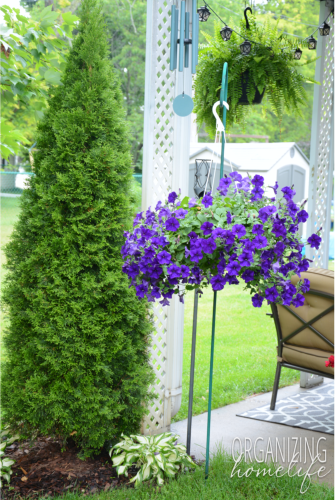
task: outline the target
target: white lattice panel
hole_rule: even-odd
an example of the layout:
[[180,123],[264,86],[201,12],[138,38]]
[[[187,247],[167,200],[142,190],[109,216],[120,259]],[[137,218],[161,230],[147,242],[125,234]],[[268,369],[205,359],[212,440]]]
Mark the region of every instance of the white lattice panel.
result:
[[[308,233],[315,233],[321,228],[322,243],[318,250],[308,249],[308,257],[314,261],[310,265],[314,267],[328,268],[329,252],[329,242],[331,207],[333,179],[333,151],[334,141],[333,137],[334,65],[334,18],[330,16],[328,22],[331,28],[329,37],[318,37],[318,54],[320,58],[316,66],[315,79],[322,84],[315,87],[311,145],[311,164],[310,179],[309,210],[310,219],[308,229]],[[329,7],[321,3],[320,19],[321,23],[327,16]]]

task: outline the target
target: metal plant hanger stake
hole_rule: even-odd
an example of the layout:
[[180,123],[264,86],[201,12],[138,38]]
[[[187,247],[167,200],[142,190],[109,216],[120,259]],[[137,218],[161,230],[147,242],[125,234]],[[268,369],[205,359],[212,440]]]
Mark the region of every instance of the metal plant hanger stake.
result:
[[[220,94],[220,102],[213,105],[213,112],[216,118],[217,130],[221,137],[221,151],[220,174],[221,179],[224,173],[224,157],[226,137],[225,136],[226,114],[229,108],[227,103],[228,83],[228,65],[225,61],[223,68],[222,79],[222,84]],[[197,316],[198,310],[198,294],[195,289],[194,301],[193,322],[191,355],[190,376],[189,391],[188,414],[187,435],[186,446],[188,455],[190,455],[191,438],[192,418],[194,379],[194,375],[196,348]],[[213,302],[212,324],[211,341],[210,366],[208,400],[207,433],[206,450],[206,456],[205,477],[207,480],[209,473],[210,443],[211,416],[212,396],[213,370],[214,356],[215,329],[216,319],[217,291],[214,291]],[[216,112],[218,104],[223,110],[223,119],[221,121]]]

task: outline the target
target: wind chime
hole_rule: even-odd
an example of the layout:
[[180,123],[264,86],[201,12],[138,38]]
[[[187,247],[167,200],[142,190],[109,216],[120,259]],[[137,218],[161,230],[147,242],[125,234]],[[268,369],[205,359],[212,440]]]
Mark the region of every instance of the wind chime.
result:
[[[197,12],[197,0],[192,0],[192,10],[191,14],[192,26],[192,38],[190,38],[190,13],[186,11],[186,1],[182,0],[180,4],[180,10],[174,5],[172,6],[171,15],[170,59],[170,70],[173,71],[177,69],[184,74],[184,69],[189,67],[191,61],[191,70],[192,74],[196,74],[196,67],[198,63],[198,44],[199,22],[199,16]],[[183,88],[183,92],[174,99],[173,104],[173,110],[179,116],[184,117],[190,115],[194,106],[192,98],[185,93]],[[180,35],[178,39],[178,29],[179,28]],[[191,47],[191,59],[190,56],[190,45]]]

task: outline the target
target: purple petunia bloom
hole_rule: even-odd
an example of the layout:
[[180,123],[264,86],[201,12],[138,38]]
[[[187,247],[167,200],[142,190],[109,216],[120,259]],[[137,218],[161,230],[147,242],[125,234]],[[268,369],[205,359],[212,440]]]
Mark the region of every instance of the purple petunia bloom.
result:
[[207,221],[202,224],[200,229],[203,231],[204,236],[209,235],[210,235],[212,231],[213,223]]
[[162,206],[162,202],[160,201],[158,201],[157,206],[156,204],[155,210],[158,211],[160,210]]
[[288,230],[289,233],[294,234],[298,231],[298,225],[294,224],[291,224]]
[[232,178],[233,181],[241,182],[242,180],[242,175],[237,172],[232,172],[228,175]]
[[190,251],[190,261],[198,263],[203,257],[202,250],[199,248],[192,248]]
[[250,177],[244,177],[241,182],[238,183],[237,187],[242,190],[246,192],[248,192],[251,186],[251,182],[249,178]]
[[239,238],[241,238],[245,236],[246,232],[246,230],[244,226],[240,224],[234,224],[232,228],[232,233],[238,237]]
[[309,261],[307,259],[303,259],[298,265],[298,272],[304,272],[308,270],[309,268]]
[[159,287],[155,286],[153,286],[151,292],[151,296],[158,299],[161,297],[161,293]]
[[263,193],[264,195],[264,191],[261,187],[257,186],[256,187],[252,189],[251,194],[254,196],[251,199],[251,201],[256,201],[260,199],[262,199]]
[[310,281],[308,279],[304,279],[304,280],[301,286],[301,292],[304,293],[308,292],[310,288]]
[[206,194],[203,198],[201,203],[203,204],[205,208],[207,208],[213,204],[213,199],[211,195],[212,194]]
[[140,213],[137,213],[134,219],[133,226],[134,227],[143,219],[143,215],[142,217],[143,212],[138,212]]
[[302,223],[306,222],[309,217],[308,213],[304,210],[300,210],[302,211],[298,212],[297,217],[298,217],[298,221],[299,223],[302,222]]
[[273,189],[274,193],[277,194],[277,192],[279,185],[277,181],[276,181],[274,186],[271,186],[271,189]]
[[168,196],[168,202],[170,203],[174,203],[175,201],[178,197],[179,196],[175,193],[177,192],[171,192]]
[[227,271],[229,275],[234,275],[236,276],[239,272],[241,268],[241,266],[239,262],[237,261],[232,261],[234,262],[229,262],[226,268],[226,272]]
[[226,215],[226,218],[227,224],[231,224],[232,220],[232,217],[230,212],[228,211]]
[[241,276],[243,276],[242,277],[246,283],[254,280],[254,271],[250,270],[247,270],[243,272]]
[[158,261],[161,265],[170,264],[171,260],[171,256],[168,252],[164,250],[159,253],[158,252],[157,259]]
[[310,243],[311,248],[314,248],[318,249],[322,240],[321,237],[316,234],[312,234],[307,241],[309,245]]
[[252,180],[251,183],[257,187],[262,187],[264,183],[264,179],[263,177],[259,175],[255,175]]
[[274,233],[276,237],[285,237],[287,233],[287,230],[285,226],[282,222],[278,221],[274,222],[272,232],[273,233]]
[[268,301],[269,300],[270,302],[274,302],[277,298],[279,296],[279,292],[277,290],[275,286],[274,286],[265,290],[265,295]]
[[165,226],[168,231],[175,231],[180,227],[180,223],[179,222],[176,218],[172,217],[166,220],[168,221],[165,222]]
[[283,192],[284,196],[284,198],[288,201],[292,199],[295,196],[296,192],[297,191],[293,190],[289,187],[285,187],[280,190]]
[[298,294],[293,298],[292,303],[295,307],[299,307],[304,305],[305,299],[305,298],[302,294]]
[[218,190],[223,189],[221,188],[227,189],[232,183],[232,181],[230,177],[225,177],[221,179],[220,180]]
[[153,231],[148,228],[147,228],[143,226],[141,228],[141,232],[142,238],[143,236],[146,240],[150,239],[153,234]]
[[187,214],[188,214],[188,210],[182,209],[183,208],[176,210],[176,212],[174,214],[177,219],[184,219]]
[[128,276],[132,278],[135,278],[139,273],[139,266],[137,264],[133,263],[129,266],[129,267],[127,271]]
[[171,214],[170,210],[167,208],[165,207],[161,209],[159,213],[159,221],[162,222],[163,217],[169,217]]
[[271,205],[272,206],[267,206],[260,209],[258,213],[259,214],[259,218],[265,223],[269,217],[270,216],[277,211],[276,207]]
[[144,297],[147,292],[148,288],[148,285],[144,283],[143,284],[137,285],[135,286],[136,290],[136,294],[139,299]]
[[208,238],[210,239],[203,239],[201,240],[202,244],[202,248],[203,252],[208,254],[212,254],[217,247],[216,244],[215,240],[212,238]]
[[214,291],[219,291],[223,289],[226,283],[226,280],[223,276],[217,275],[211,278],[210,282]]
[[196,206],[197,204],[197,202],[195,198],[190,198],[188,204],[189,208],[192,208]]
[[285,247],[284,243],[278,241],[274,247],[274,252],[277,256],[281,256],[283,253],[286,247]]
[[185,265],[181,265],[181,268],[182,278],[187,278],[189,276],[190,272],[189,267]]
[[259,249],[264,247],[268,245],[268,243],[267,238],[261,235],[257,235],[254,239],[253,242],[255,245],[255,247]]
[[144,254],[146,258],[151,259],[153,259],[155,256],[155,250],[151,247],[147,247],[145,250]]
[[188,235],[188,236],[191,240],[193,239],[197,239],[198,236],[197,235],[194,231],[191,231]]
[[169,306],[169,300],[166,298],[164,298],[164,299],[160,301],[160,304],[163,306]]
[[213,230],[212,235],[213,238],[219,238],[217,237],[223,238],[225,237],[226,233],[224,229],[221,228],[217,228]]
[[254,307],[256,307],[260,308],[262,305],[264,299],[261,295],[257,294],[255,294],[252,298],[252,303]]
[[255,224],[252,229],[252,233],[258,235],[262,235],[264,232],[263,225],[261,224]]
[[154,266],[150,271],[150,275],[152,279],[156,280],[159,279],[159,278],[162,273],[163,272],[161,267],[159,266]]
[[175,278],[179,278],[181,274],[181,270],[180,267],[175,264],[171,264],[167,269],[168,274],[170,278],[174,279]]

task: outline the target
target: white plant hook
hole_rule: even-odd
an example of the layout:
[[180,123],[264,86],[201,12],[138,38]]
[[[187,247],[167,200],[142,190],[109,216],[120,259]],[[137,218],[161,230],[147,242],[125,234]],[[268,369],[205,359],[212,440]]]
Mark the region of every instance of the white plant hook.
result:
[[[212,110],[214,117],[215,115],[216,122],[216,126],[215,143],[220,142],[221,138],[221,134],[223,131],[224,135],[224,139],[226,143],[225,129],[224,125],[222,121],[218,115],[216,109],[220,104],[220,101],[218,101],[213,105]],[[213,193],[215,177],[216,173],[216,167],[215,165],[214,174],[211,193],[212,192]],[[227,110],[229,110],[229,106],[227,102],[223,100],[223,105],[225,106]],[[211,170],[213,161],[214,151],[213,149],[213,151],[210,170]],[[208,179],[207,179],[205,191],[206,192],[207,185],[208,183]],[[208,178],[210,173],[209,171]],[[231,168],[232,170],[232,165]]]

